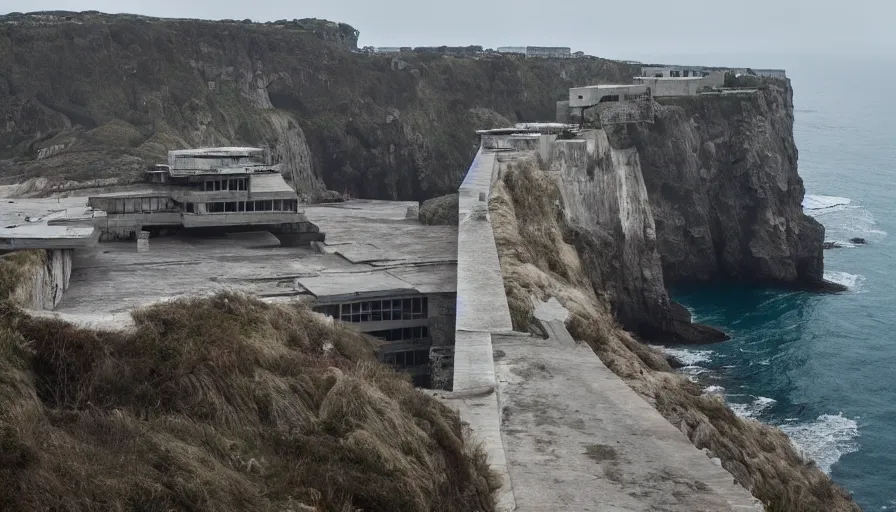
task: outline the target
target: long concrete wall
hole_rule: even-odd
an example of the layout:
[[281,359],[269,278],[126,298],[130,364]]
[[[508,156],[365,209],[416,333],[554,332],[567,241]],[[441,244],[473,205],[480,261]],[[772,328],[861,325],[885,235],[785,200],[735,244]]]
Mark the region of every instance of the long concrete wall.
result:
[[470,424],[477,440],[483,443],[491,466],[503,478],[503,486],[498,495],[498,511],[511,511],[516,509],[501,432],[499,402],[496,392],[496,378],[492,344],[492,333],[512,332],[512,324],[504,288],[495,240],[488,212],[488,200],[496,175],[496,152],[481,147],[459,189],[459,205],[457,291],[453,388],[456,406],[463,420]]

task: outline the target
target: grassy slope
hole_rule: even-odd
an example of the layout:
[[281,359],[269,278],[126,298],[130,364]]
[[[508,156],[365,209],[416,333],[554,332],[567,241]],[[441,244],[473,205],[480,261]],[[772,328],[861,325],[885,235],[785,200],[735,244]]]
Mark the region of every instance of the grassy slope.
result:
[[31,319],[3,302],[0,325],[0,510],[201,510],[216,511],[273,510],[492,511],[491,492],[496,484],[482,452],[470,445],[457,415],[373,359],[368,338],[324,321],[304,307],[268,305],[240,295],[224,294],[210,298],[174,301],[133,313],[137,328],[128,333],[83,330],[58,321]]
[[[305,134],[313,172],[331,188],[357,197],[423,199],[454,192],[476,149],[475,129],[513,121],[553,120],[556,100],[566,97],[570,86],[631,79],[635,68],[603,59],[454,58],[430,54],[403,55],[399,64],[391,56],[355,54],[336,43],[323,41],[305,30],[268,25],[196,21],[167,21],[82,13],[69,23],[0,23],[0,118],[12,122],[13,130],[0,133],[0,177],[19,180],[35,176],[81,180],[117,176],[135,177],[145,163],[158,161],[170,147],[206,144],[274,144],[285,136],[272,120],[273,113],[283,114]],[[40,149],[65,144],[62,153],[36,161]],[[216,91],[209,91],[208,81],[216,82]]]
[[638,342],[616,324],[605,301],[591,288],[575,249],[564,241],[565,225],[553,204],[562,199],[555,185],[538,171],[535,161],[525,161],[500,178],[492,195],[490,206],[504,280],[515,328],[533,330],[531,297],[545,300],[554,295],[573,315],[566,325],[576,339],[588,342],[604,363],[689,437],[699,449],[709,449],[737,479],[772,511],[802,512],[859,510],[848,494],[812,463],[803,461],[784,433],[777,428],[737,417],[718,396],[703,395],[700,386],[673,372],[662,354]]

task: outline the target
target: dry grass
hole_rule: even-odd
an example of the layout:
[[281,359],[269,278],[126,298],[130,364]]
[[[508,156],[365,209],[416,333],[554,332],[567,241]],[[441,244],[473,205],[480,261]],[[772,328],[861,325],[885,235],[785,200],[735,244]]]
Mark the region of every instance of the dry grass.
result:
[[457,225],[459,221],[458,214],[458,206],[459,196],[455,193],[427,200],[421,203],[419,211],[419,219],[422,224],[429,225]]
[[456,413],[413,387],[408,380],[376,362],[368,338],[323,320],[303,306],[270,305],[237,294],[222,294],[211,298],[174,301],[136,312],[132,332],[87,331],[59,321],[30,318],[3,302],[0,326],[0,510],[206,510],[210,511],[283,510],[353,511],[358,510],[452,511],[493,510],[492,492],[498,485],[481,450],[470,443]]
[[545,300],[553,296],[571,312],[567,327],[574,338],[588,342],[603,362],[677,427],[700,449],[708,449],[739,482],[765,504],[768,510],[800,512],[860,510],[848,494],[812,463],[802,460],[784,433],[777,428],[737,417],[718,397],[703,395],[699,386],[672,371],[662,353],[635,340],[614,321],[606,301],[591,286],[577,253],[563,238],[566,227],[556,205],[560,195],[554,183],[538,170],[534,160],[524,160],[506,170],[493,190],[490,208],[507,295],[515,329],[532,329],[533,299]]
[[47,263],[47,252],[42,250],[29,250],[27,251],[18,251],[0,255],[0,301],[10,299],[18,304],[24,301],[24,297],[27,291],[24,286],[27,276]]

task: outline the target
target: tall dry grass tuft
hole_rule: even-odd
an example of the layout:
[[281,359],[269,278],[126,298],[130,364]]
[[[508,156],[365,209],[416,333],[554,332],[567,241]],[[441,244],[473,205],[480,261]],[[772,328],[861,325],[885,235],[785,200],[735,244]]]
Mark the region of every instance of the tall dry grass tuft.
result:
[[492,491],[498,487],[480,449],[471,444],[455,412],[414,388],[408,380],[376,362],[369,338],[326,321],[303,306],[271,305],[240,295],[225,293],[210,298],[184,299],[158,305],[133,313],[136,329],[126,332],[92,331],[54,320],[30,318],[5,304],[0,329],[0,510],[199,510],[220,511],[275,510],[493,511]]
[[29,250],[27,251],[17,251],[0,255],[0,302],[12,298],[16,303],[24,300],[22,296],[24,292],[22,286],[26,276],[45,265],[47,261],[47,253],[43,250]]
[[604,363],[678,428],[700,449],[708,449],[738,481],[772,511],[813,512],[822,510],[831,512],[860,510],[848,494],[812,463],[802,460],[785,434],[776,428],[737,417],[719,397],[703,395],[699,386],[671,370],[663,354],[637,341],[614,321],[607,302],[589,283],[577,252],[562,239],[567,227],[556,206],[560,196],[556,186],[545,173],[540,172],[533,158],[508,166],[493,189],[490,208],[503,276],[515,329],[533,329],[533,300],[546,300],[553,296],[571,312],[567,327],[575,339],[587,342]]

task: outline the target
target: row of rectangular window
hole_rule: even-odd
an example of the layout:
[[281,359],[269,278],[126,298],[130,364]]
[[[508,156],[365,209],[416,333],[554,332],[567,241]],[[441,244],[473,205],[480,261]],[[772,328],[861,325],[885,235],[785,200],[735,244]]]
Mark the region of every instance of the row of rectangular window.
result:
[[320,306],[313,309],[321,313],[346,322],[367,322],[424,319],[428,317],[428,297],[414,297],[413,298],[378,300]]
[[398,352],[383,354],[382,358],[382,362],[399,368],[406,367],[428,365],[429,363],[429,349],[421,349],[412,351]]
[[248,190],[248,178],[237,178],[233,179],[215,180],[204,181],[200,186],[203,191],[244,191]]
[[298,200],[274,200],[240,201],[204,203],[205,212],[200,211],[199,205],[203,203],[186,203],[186,213],[219,213],[258,212],[271,211],[294,212],[298,211]]
[[369,332],[368,334],[379,339],[390,342],[397,341],[411,341],[424,339],[429,337],[428,326],[416,326],[412,327],[400,328]]

